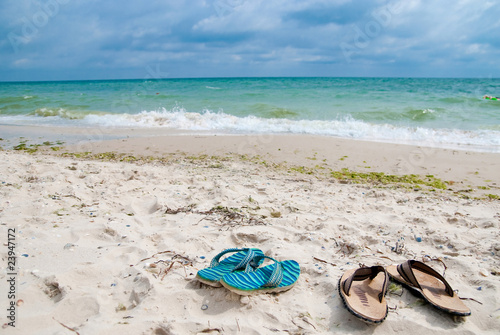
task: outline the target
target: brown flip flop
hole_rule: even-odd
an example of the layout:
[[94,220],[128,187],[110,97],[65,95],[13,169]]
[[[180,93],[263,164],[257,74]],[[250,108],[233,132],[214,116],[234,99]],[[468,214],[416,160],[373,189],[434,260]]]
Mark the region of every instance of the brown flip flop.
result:
[[401,264],[387,267],[387,272],[392,279],[419,293],[422,297],[435,307],[454,315],[463,316],[467,316],[471,314],[470,309],[464,304],[453,290],[447,281],[437,272],[425,264],[415,260],[409,260]]
[[368,323],[377,324],[382,322],[387,317],[388,309],[386,301],[384,296],[389,282],[386,270],[381,266],[373,266],[371,267],[363,267],[346,271],[340,279],[338,287],[340,295],[346,308],[354,315],[359,318]]

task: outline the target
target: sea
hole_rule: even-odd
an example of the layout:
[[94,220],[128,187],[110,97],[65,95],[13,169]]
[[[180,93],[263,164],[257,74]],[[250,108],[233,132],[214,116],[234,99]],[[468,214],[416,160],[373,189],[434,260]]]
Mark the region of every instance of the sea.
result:
[[173,130],[189,133],[230,134],[306,134],[372,141],[500,153],[500,100],[483,99],[483,95],[500,96],[500,78],[494,78],[316,78],[272,78],[139,79],[135,80],[64,81],[30,82],[0,82],[0,125],[9,126],[57,127],[95,129],[155,129],[155,134],[168,134]]

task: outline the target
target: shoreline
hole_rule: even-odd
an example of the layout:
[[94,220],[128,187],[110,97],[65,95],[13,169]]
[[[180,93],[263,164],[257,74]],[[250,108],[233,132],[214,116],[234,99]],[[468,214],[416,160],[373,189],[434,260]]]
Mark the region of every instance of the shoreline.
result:
[[4,145],[11,147],[15,145],[21,140],[28,140],[34,145],[42,143],[44,141],[61,141],[70,145],[87,142],[98,142],[116,139],[173,136],[207,136],[236,137],[240,136],[249,137],[257,137],[261,138],[289,136],[295,137],[300,136],[335,139],[351,141],[358,141],[370,143],[422,147],[432,149],[437,149],[485,153],[500,154],[500,146],[496,145],[483,146],[465,145],[447,145],[443,144],[435,145],[431,142],[417,143],[414,141],[402,141],[396,142],[388,140],[383,140],[327,135],[304,134],[288,132],[266,133],[252,133],[225,131],[193,130],[161,128],[121,127],[117,128],[109,127],[79,127],[40,125],[8,125],[0,123],[0,132]]

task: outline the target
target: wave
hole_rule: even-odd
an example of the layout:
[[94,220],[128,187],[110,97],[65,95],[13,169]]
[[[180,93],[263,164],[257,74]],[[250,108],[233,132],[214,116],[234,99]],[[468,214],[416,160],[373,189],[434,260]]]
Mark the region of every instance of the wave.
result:
[[[472,150],[500,152],[500,130],[496,129],[463,130],[457,129],[436,129],[420,127],[410,127],[371,123],[348,117],[336,120],[295,120],[283,118],[272,118],[258,117],[253,115],[241,117],[230,115],[222,111],[216,112],[205,110],[201,112],[189,112],[181,107],[176,107],[170,110],[164,108],[154,111],[143,111],[137,114],[113,114],[97,112],[74,112],[62,109],[55,110],[47,109],[41,109],[29,116],[16,116],[0,117],[0,123],[29,125],[29,123],[38,125],[116,128],[157,128],[174,129],[190,131],[205,131],[213,133],[236,134],[254,134],[263,133],[286,134],[304,134],[339,137],[373,141],[410,144],[436,147],[459,148]],[[425,114],[432,112],[426,110]]]
[[332,136],[373,141],[414,144],[430,146],[447,147],[458,147],[462,146],[478,148],[482,148],[487,151],[498,151],[500,147],[500,131],[485,129],[475,131],[454,129],[435,129],[419,127],[407,127],[384,124],[375,124],[357,120],[347,117],[337,120],[295,120],[279,118],[265,118],[252,116],[239,117],[220,112],[205,110],[201,113],[193,112],[188,112],[182,108],[177,107],[172,110],[146,111],[133,115],[88,115],[84,120],[90,124],[95,125],[122,127],[157,127],[186,130],[249,134],[256,133],[295,134],[307,134],[325,136]]

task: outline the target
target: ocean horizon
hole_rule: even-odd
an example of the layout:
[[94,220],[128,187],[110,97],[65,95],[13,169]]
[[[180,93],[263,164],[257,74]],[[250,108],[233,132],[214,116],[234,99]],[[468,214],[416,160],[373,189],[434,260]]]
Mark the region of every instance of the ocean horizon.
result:
[[215,80],[224,79],[418,79],[437,79],[454,80],[459,79],[482,80],[499,80],[500,77],[436,77],[424,76],[420,77],[412,76],[223,76],[217,77],[211,76],[199,77],[195,76],[191,77],[154,77],[155,75],[151,77],[141,78],[109,78],[105,79],[101,78],[87,79],[68,79],[46,80],[2,80],[0,77],[0,84],[30,83],[67,82],[99,82],[108,81],[112,82],[119,81],[135,81],[156,80],[160,81],[177,80],[204,80],[211,79]]
[[176,130],[217,134],[307,134],[374,141],[493,152],[500,152],[500,101],[483,99],[483,95],[500,96],[500,78],[417,78],[371,77],[229,77],[224,78],[182,78],[9,82],[0,82],[0,125],[47,127],[122,129],[130,128]]

